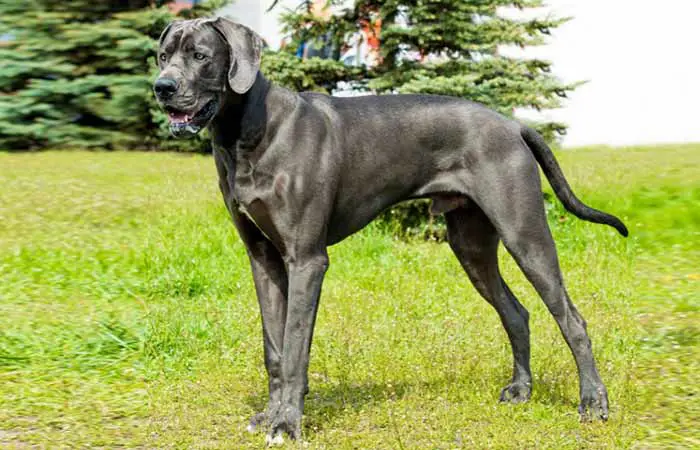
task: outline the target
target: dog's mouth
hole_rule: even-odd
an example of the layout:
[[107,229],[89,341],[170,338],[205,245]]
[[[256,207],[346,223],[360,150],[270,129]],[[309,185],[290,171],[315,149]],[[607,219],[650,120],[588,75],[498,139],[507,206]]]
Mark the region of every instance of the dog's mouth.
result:
[[213,117],[217,109],[218,102],[217,99],[212,99],[199,109],[195,111],[184,111],[171,106],[165,106],[164,109],[168,116],[171,133],[177,137],[183,137],[195,135],[205,127]]

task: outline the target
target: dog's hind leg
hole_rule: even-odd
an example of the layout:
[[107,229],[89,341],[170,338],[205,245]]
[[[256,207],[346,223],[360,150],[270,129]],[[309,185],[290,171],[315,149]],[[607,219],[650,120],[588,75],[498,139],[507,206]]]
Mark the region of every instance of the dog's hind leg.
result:
[[496,309],[505,328],[511,344],[513,355],[513,373],[511,383],[501,391],[500,401],[517,403],[529,400],[531,391],[530,352],[530,340],[528,322],[528,312],[518,301],[506,284],[499,271],[497,253],[499,238],[495,229],[489,220],[478,206],[472,204],[467,208],[458,208],[445,214],[448,230],[448,239],[450,246],[478,292]]
[[480,180],[480,189],[474,199],[494,225],[505,246],[540,296],[555,319],[574,357],[579,373],[581,403],[579,409],[583,421],[595,417],[606,421],[608,415],[608,403],[607,392],[596,367],[591,342],[586,330],[586,323],[570,299],[564,285],[555,245],[546,218],[539,174],[537,166],[527,150],[510,153],[510,158],[504,158],[497,172],[485,173]]

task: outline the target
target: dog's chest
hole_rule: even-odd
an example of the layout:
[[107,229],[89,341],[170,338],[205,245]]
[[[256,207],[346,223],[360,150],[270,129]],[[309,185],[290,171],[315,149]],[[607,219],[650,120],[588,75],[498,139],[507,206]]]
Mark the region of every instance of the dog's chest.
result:
[[239,161],[235,176],[228,182],[233,184],[231,188],[235,208],[250,219],[263,234],[280,248],[282,248],[285,236],[289,230],[283,224],[287,223],[284,216],[288,210],[288,206],[285,195],[289,187],[290,178],[286,173],[280,172],[270,175],[265,171],[257,170],[251,164],[244,161]]

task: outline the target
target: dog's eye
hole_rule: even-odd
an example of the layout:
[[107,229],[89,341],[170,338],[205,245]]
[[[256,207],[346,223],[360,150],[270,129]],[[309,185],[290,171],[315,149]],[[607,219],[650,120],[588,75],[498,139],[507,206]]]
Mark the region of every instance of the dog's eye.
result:
[[162,54],[161,54],[159,58],[161,62],[162,61],[165,62],[167,58],[167,57],[164,53]]
[[203,54],[198,52],[195,52],[194,54],[194,58],[199,61],[201,61],[205,59],[206,57],[207,56]]

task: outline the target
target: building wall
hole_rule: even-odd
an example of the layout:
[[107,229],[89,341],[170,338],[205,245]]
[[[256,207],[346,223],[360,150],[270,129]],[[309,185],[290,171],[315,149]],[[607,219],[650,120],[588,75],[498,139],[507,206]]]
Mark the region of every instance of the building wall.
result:
[[283,36],[280,30],[279,22],[279,18],[286,8],[292,8],[299,4],[299,0],[280,0],[275,8],[271,12],[266,12],[274,0],[235,0],[234,2],[222,8],[218,14],[229,17],[252,28],[260,34],[271,48],[278,49]]
[[[301,3],[300,0],[279,0],[273,11],[267,12],[267,9],[273,4],[274,0],[233,0],[230,4],[222,8],[218,13],[221,15],[227,16],[249,26],[260,34],[271,48],[278,49],[283,36],[280,30],[280,16],[287,11],[295,8]],[[346,0],[339,5],[345,5],[352,6],[354,0]],[[326,0],[315,0],[319,5],[325,4]]]
[[238,22],[248,26],[257,31],[260,32],[262,21],[261,0],[235,0],[235,2],[223,7],[217,14],[228,17]]

